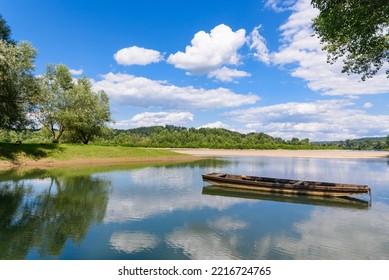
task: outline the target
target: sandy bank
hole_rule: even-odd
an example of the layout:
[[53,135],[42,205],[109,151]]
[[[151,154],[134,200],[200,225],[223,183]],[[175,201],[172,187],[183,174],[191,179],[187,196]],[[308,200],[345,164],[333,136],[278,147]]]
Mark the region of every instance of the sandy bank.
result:
[[359,159],[378,158],[382,158],[389,157],[389,151],[361,151],[339,150],[244,150],[214,149],[172,149],[172,151],[184,154],[192,155],[197,156],[213,156],[217,157],[230,156],[256,156],[279,157],[289,157],[312,158],[322,158],[345,159]]

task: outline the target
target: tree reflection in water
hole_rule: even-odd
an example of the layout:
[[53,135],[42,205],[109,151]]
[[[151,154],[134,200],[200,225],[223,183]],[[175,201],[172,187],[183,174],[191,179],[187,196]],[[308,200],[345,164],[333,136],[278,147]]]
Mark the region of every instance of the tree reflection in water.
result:
[[27,176],[18,176],[18,180],[11,180],[0,183],[0,259],[25,259],[28,254],[34,250],[41,256],[60,255],[65,246],[66,241],[69,240],[74,243],[80,243],[85,237],[90,226],[95,223],[100,223],[104,218],[107,206],[110,182],[102,179],[94,178],[90,175],[66,176],[62,175],[56,176],[48,173],[40,175],[42,189],[33,188]]

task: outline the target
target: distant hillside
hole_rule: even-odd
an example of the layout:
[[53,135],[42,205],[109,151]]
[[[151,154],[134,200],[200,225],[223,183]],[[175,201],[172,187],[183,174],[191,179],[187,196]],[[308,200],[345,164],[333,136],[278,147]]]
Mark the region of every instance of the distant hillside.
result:
[[160,126],[144,127],[125,130],[115,130],[114,139],[116,143],[124,145],[150,147],[192,148],[215,148],[238,149],[316,149],[324,147],[309,142],[309,139],[302,139],[294,138],[290,140],[284,140],[280,138],[276,138],[264,133],[251,133],[245,134],[221,128],[187,128],[168,125],[166,126]]
[[389,149],[389,136],[385,136],[387,137],[368,137],[350,140],[350,139],[339,141],[316,142],[315,143],[315,144],[320,145],[325,145],[338,146],[339,148],[353,150],[385,150]]

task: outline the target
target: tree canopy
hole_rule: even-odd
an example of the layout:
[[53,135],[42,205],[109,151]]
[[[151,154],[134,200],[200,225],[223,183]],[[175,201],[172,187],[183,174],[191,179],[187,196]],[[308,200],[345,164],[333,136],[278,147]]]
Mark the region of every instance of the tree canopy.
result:
[[92,91],[92,86],[87,78],[81,78],[74,82],[68,68],[64,65],[48,65],[46,72],[40,79],[42,97],[37,109],[36,116],[40,123],[51,133],[53,142],[57,144],[64,132],[68,133],[67,137],[72,139],[72,142],[81,140],[86,145],[92,137],[99,134],[105,125],[110,119],[109,99],[106,93],[102,91],[97,93]]
[[28,123],[27,113],[31,112],[32,108],[35,103],[39,93],[35,77],[33,73],[34,67],[34,62],[37,52],[29,43],[25,42],[17,43],[11,39],[11,30],[0,14],[0,128],[11,129],[20,128],[24,126]]
[[34,67],[34,62],[37,52],[29,43],[23,42],[16,44],[0,40],[0,128],[19,128],[25,126],[28,121],[27,113],[31,112],[32,107],[35,103],[39,93],[35,77],[33,73]]
[[11,39],[11,30],[9,26],[8,26],[6,22],[3,18],[1,14],[0,17],[0,40],[10,43],[14,41]]
[[[319,9],[320,13],[314,20],[313,27],[316,33],[325,45],[324,49],[329,53],[328,60],[331,64],[342,57],[344,64],[342,72],[350,74],[353,73],[360,74],[362,80],[373,77],[385,64],[389,62],[389,2],[386,0],[311,0],[313,6]],[[389,69],[386,69],[386,73],[389,78]]]

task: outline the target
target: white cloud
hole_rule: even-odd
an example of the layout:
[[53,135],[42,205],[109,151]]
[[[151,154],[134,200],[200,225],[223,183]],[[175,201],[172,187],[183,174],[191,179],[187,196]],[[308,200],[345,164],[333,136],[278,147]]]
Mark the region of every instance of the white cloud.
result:
[[244,71],[237,70],[235,69],[231,69],[225,66],[223,66],[223,67],[217,70],[213,71],[208,74],[208,77],[211,78],[213,77],[217,79],[218,80],[225,82],[233,82],[234,80],[234,78],[247,77],[251,76],[251,74]]
[[126,129],[134,127],[162,126],[169,125],[183,125],[189,122],[193,121],[193,114],[189,112],[145,112],[136,115],[131,118],[132,119],[119,121],[112,126],[118,129]]
[[261,61],[266,64],[270,64],[270,56],[269,51],[266,45],[266,41],[264,37],[258,33],[261,27],[261,25],[256,27],[255,27],[251,33],[249,39],[250,46],[250,50],[255,48],[256,52],[254,56],[257,60]]
[[366,102],[363,106],[364,109],[369,109],[373,107],[373,104],[370,102]]
[[79,70],[73,69],[69,69],[69,71],[71,74],[76,76],[81,75],[85,72],[84,71],[83,69],[77,69]]
[[296,1],[297,0],[267,0],[265,4],[266,9],[267,8],[270,8],[277,12],[283,12],[289,10],[291,7]]
[[231,30],[231,28],[223,24],[221,24],[212,29],[209,34],[202,30],[195,34],[191,42],[191,45],[186,47],[185,52],[180,51],[168,57],[167,62],[172,64],[177,68],[188,70],[190,74],[205,74],[218,69],[224,65],[237,65],[240,60],[240,56],[237,51],[245,44],[245,29],[240,29],[235,32]]
[[230,130],[233,130],[229,125],[224,123],[220,121],[215,121],[217,122],[209,123],[205,124],[199,127],[200,128],[222,128]]
[[350,100],[324,100],[304,103],[293,102],[261,107],[255,107],[244,110],[237,110],[224,114],[228,117],[235,121],[245,124],[246,129],[252,129],[267,133],[275,137],[280,137],[284,139],[289,139],[293,137],[306,138],[317,141],[322,140],[336,140],[358,138],[370,135],[387,135],[386,131],[389,126],[389,115],[369,115],[364,111],[351,108],[355,104]]
[[121,251],[128,253],[135,253],[140,252],[146,250],[154,249],[158,243],[158,238],[153,234],[145,232],[114,232],[111,237],[109,242],[112,247],[116,250]]
[[158,81],[126,74],[116,73],[118,74],[110,73],[102,75],[102,80],[98,81],[93,81],[93,86],[95,90],[103,90],[108,93],[112,101],[121,105],[125,105],[143,107],[158,107],[166,109],[184,110],[193,109],[212,109],[234,107],[238,107],[244,105],[256,103],[260,98],[252,94],[237,94],[226,88],[220,88],[207,90],[202,88],[195,88],[191,86],[181,87],[170,85],[165,81]]
[[118,64],[125,65],[145,65],[159,62],[164,59],[163,58],[160,52],[159,52],[155,50],[142,48],[143,47],[131,46],[133,47],[124,48],[120,50],[114,54],[114,58],[117,62]]
[[339,61],[332,65],[327,63],[327,53],[321,50],[323,46],[317,36],[312,36],[314,33],[311,27],[312,23],[312,19],[318,15],[319,11],[311,6],[310,0],[299,0],[292,8],[292,13],[285,24],[280,27],[282,34],[282,44],[278,52],[271,54],[272,62],[282,66],[291,65],[291,75],[302,79],[306,81],[308,86],[311,90],[318,91],[325,95],[351,95],[368,94],[389,93],[389,85],[384,71],[379,72],[375,77],[364,82],[359,81],[361,76],[342,74],[342,62]]

